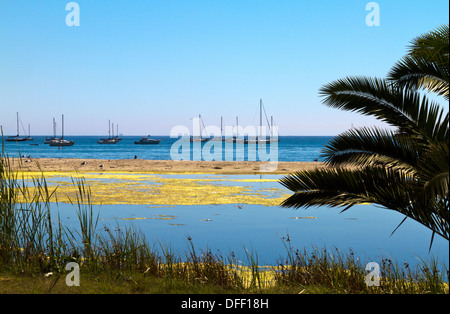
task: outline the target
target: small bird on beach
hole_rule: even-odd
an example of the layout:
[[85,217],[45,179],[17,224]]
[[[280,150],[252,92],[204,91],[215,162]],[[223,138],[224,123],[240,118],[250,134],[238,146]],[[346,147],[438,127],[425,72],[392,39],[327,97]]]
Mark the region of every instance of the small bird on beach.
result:
[[86,161],[84,161],[80,164],[83,165],[87,164],[86,163]]
[[100,168],[103,168],[104,165],[102,165],[104,164],[100,165]]

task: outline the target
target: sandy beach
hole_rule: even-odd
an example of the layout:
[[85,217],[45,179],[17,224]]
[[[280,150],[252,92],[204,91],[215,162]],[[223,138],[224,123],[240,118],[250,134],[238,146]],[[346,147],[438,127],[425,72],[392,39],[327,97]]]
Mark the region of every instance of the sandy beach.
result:
[[13,170],[20,171],[74,171],[87,172],[85,171],[130,172],[159,173],[198,173],[233,174],[257,174],[261,173],[286,174],[298,171],[311,169],[324,166],[319,162],[279,162],[273,167],[269,171],[264,169],[269,163],[246,161],[182,161],[160,160],[125,159],[119,160],[83,159],[32,158],[10,159]]

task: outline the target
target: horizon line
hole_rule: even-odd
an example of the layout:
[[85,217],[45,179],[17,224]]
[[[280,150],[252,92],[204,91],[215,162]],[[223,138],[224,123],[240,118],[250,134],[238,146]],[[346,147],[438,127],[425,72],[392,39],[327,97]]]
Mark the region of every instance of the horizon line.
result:
[[[280,135],[277,137],[292,137],[296,136],[315,137],[333,137],[337,135],[304,135],[288,134],[286,135]],[[117,136],[122,137],[156,137],[160,136],[165,137],[170,137],[170,135],[164,135],[160,134],[152,135],[128,135],[120,134]],[[108,135],[104,134],[88,134],[81,135],[83,134],[65,134],[64,137],[77,136],[96,137],[100,136],[101,137],[109,136]],[[53,136],[49,134],[36,134],[34,135],[30,135],[29,137],[33,137],[35,136],[42,137]],[[18,134],[10,134],[12,135],[2,134],[4,135],[0,135],[2,137],[13,137],[17,135]],[[24,135],[20,137],[28,137],[27,135]],[[55,136],[58,138],[61,136]],[[220,136],[214,136],[217,137],[222,137]],[[178,138],[176,137],[171,137],[174,138]],[[227,136],[225,137],[229,137],[231,136]]]

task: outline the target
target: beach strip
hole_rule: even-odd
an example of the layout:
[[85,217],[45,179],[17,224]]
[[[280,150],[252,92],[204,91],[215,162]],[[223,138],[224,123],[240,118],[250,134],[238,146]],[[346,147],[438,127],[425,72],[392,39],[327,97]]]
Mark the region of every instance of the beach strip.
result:
[[18,171],[27,171],[31,172],[42,171],[48,172],[55,171],[59,171],[68,172],[72,171],[87,172],[116,172],[139,173],[200,173],[223,174],[287,174],[299,171],[314,169],[325,165],[320,162],[281,162],[269,164],[269,162],[247,161],[184,161],[162,160],[124,159],[119,160],[87,159],[40,158],[10,158],[10,162],[13,170]]

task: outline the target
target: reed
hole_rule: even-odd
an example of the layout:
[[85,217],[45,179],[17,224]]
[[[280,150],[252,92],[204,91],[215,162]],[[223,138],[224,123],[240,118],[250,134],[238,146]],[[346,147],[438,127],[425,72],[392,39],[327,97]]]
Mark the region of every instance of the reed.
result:
[[[11,159],[7,157],[7,153],[3,147],[0,164],[0,261],[7,265],[13,264],[22,266],[24,267],[31,264],[38,265],[40,269],[46,269],[48,265],[54,262],[55,250],[57,245],[57,238],[61,236],[62,229],[53,230],[53,227],[50,215],[50,199],[55,191],[49,189],[44,177],[34,177],[30,182],[11,170]],[[30,184],[35,188],[29,189],[28,184]]]
[[91,263],[95,265],[97,257],[96,254],[96,236],[99,217],[99,213],[95,216],[92,204],[90,200],[91,192],[88,185],[87,186],[84,178],[71,178],[73,186],[77,187],[74,200],[69,198],[70,203],[77,207],[77,215],[79,223],[79,238],[81,238],[82,249],[81,250],[83,256],[86,263]]
[[336,248],[332,249],[313,247],[309,252],[305,249],[301,250],[292,246],[288,235],[282,239],[287,253],[285,258],[280,260],[276,268],[274,267],[276,285],[300,286],[305,291],[312,293],[317,290],[325,292],[359,294],[418,294],[427,293],[440,294],[449,292],[448,279],[448,267],[439,267],[436,259],[425,261],[414,267],[410,267],[406,262],[402,265],[388,258],[383,258],[380,263],[380,281],[378,286],[369,286],[364,282],[368,272],[364,268],[368,261],[364,261],[355,255],[353,251],[343,252]]
[[191,282],[204,284],[219,285],[228,289],[243,289],[243,281],[239,268],[234,267],[235,264],[231,263],[226,263],[226,260],[231,261],[231,259],[225,259],[221,253],[219,252],[215,254],[208,248],[197,253],[192,238],[188,236],[187,238],[188,242],[188,252],[183,260],[185,260],[187,279]]

